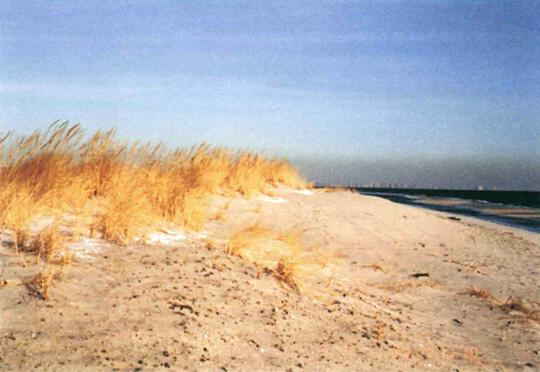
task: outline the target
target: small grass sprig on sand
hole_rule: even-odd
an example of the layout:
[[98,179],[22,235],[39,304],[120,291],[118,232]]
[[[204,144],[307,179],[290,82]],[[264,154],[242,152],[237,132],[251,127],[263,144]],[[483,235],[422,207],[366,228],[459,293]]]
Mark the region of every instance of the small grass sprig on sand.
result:
[[246,260],[253,263],[259,267],[259,272],[267,271],[299,293],[310,283],[318,279],[323,282],[332,275],[331,265],[337,262],[337,255],[322,251],[319,246],[305,246],[302,234],[296,231],[279,232],[256,224],[241,229],[231,235],[226,247],[226,252],[241,257]]
[[496,300],[495,296],[488,290],[484,289],[478,289],[474,286],[465,293],[475,297],[481,298],[487,300]]
[[492,294],[489,290],[483,289],[477,289],[475,286],[463,293],[464,294],[480,298],[481,298],[492,306],[498,307],[506,313],[513,313],[518,314],[525,320],[532,320],[538,322],[540,321],[540,309],[533,309],[526,305],[523,300],[513,297],[509,297],[506,301],[502,301]]
[[385,268],[378,264],[374,263],[375,264],[370,264],[362,265],[361,267],[365,268],[369,268],[373,270],[374,271],[380,271],[386,274],[389,274],[390,272],[389,270]]
[[47,262],[51,261],[56,251],[58,251],[62,243],[63,239],[59,233],[57,226],[52,226],[46,229],[45,229],[38,234],[35,238],[32,244],[32,250],[36,255],[36,260],[39,264],[40,259],[44,258]]
[[440,287],[438,283],[430,278],[424,278],[419,280],[397,281],[388,281],[386,282],[373,284],[374,287],[384,290],[394,292],[402,292],[412,288],[425,287],[436,288]]

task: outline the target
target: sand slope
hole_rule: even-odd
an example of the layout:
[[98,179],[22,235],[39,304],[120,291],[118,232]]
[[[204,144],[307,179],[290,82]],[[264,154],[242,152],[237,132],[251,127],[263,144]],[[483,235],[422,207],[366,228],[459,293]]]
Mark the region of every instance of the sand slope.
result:
[[[540,235],[462,217],[451,219],[449,215],[396,204],[383,199],[346,192],[315,191],[314,195],[282,189],[273,198],[235,199],[214,197],[210,214],[221,210],[226,219],[207,222],[204,235],[187,234],[185,239],[124,247],[104,245],[101,251],[90,253],[64,269],[46,301],[38,298],[27,283],[40,269],[36,266],[22,267],[19,258],[4,244],[0,252],[0,278],[9,284],[0,290],[0,370],[266,370],[535,370],[540,368],[540,323],[527,318],[525,309],[540,309]],[[267,273],[257,279],[257,268],[222,251],[232,231],[255,222],[274,228],[303,230],[307,240],[342,255],[340,268],[332,282],[315,284],[300,296]],[[490,291],[493,297],[487,300],[466,293],[473,287]],[[209,238],[216,244],[216,249],[204,248]]]

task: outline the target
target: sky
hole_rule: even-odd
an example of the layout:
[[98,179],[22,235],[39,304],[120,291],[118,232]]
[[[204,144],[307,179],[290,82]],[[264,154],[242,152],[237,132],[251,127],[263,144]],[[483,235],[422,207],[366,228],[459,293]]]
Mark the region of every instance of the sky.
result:
[[82,124],[88,134],[100,128],[116,127],[121,139],[163,142],[170,147],[188,147],[203,142],[235,148],[249,149],[290,159],[307,178],[323,183],[405,183],[428,187],[489,187],[540,190],[540,1],[414,1],[293,1],[75,1],[6,1],[0,1],[0,132],[30,133],[37,128],[44,128],[58,119]]

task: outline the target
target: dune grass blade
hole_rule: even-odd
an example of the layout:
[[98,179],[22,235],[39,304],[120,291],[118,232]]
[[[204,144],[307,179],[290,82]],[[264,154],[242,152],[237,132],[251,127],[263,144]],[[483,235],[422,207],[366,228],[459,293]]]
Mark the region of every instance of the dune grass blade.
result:
[[230,237],[226,247],[226,252],[240,257],[257,265],[261,271],[267,271],[272,272],[274,276],[299,293],[309,285],[316,281],[326,281],[332,275],[331,264],[336,262],[337,255],[326,252],[316,246],[305,246],[302,234],[296,231],[279,232],[259,225],[251,225],[236,232]]

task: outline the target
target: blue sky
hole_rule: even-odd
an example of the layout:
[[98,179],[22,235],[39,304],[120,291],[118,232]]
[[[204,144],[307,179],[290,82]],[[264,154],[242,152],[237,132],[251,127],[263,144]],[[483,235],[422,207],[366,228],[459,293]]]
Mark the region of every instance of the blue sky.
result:
[[[364,161],[409,161],[420,175],[422,162],[435,160],[492,161],[494,174],[507,161],[532,163],[530,171],[507,187],[517,188],[540,184],[540,127],[540,1],[529,1],[207,1],[6,1],[0,2],[0,132],[11,129],[26,133],[60,119],[81,123],[89,132],[99,128],[116,126],[121,138],[163,141],[170,147],[188,146],[205,141],[217,145],[246,148],[308,162],[319,161],[323,171],[337,163],[360,164]],[[358,182],[379,181],[363,179],[359,171]],[[501,188],[500,177],[492,181]]]

